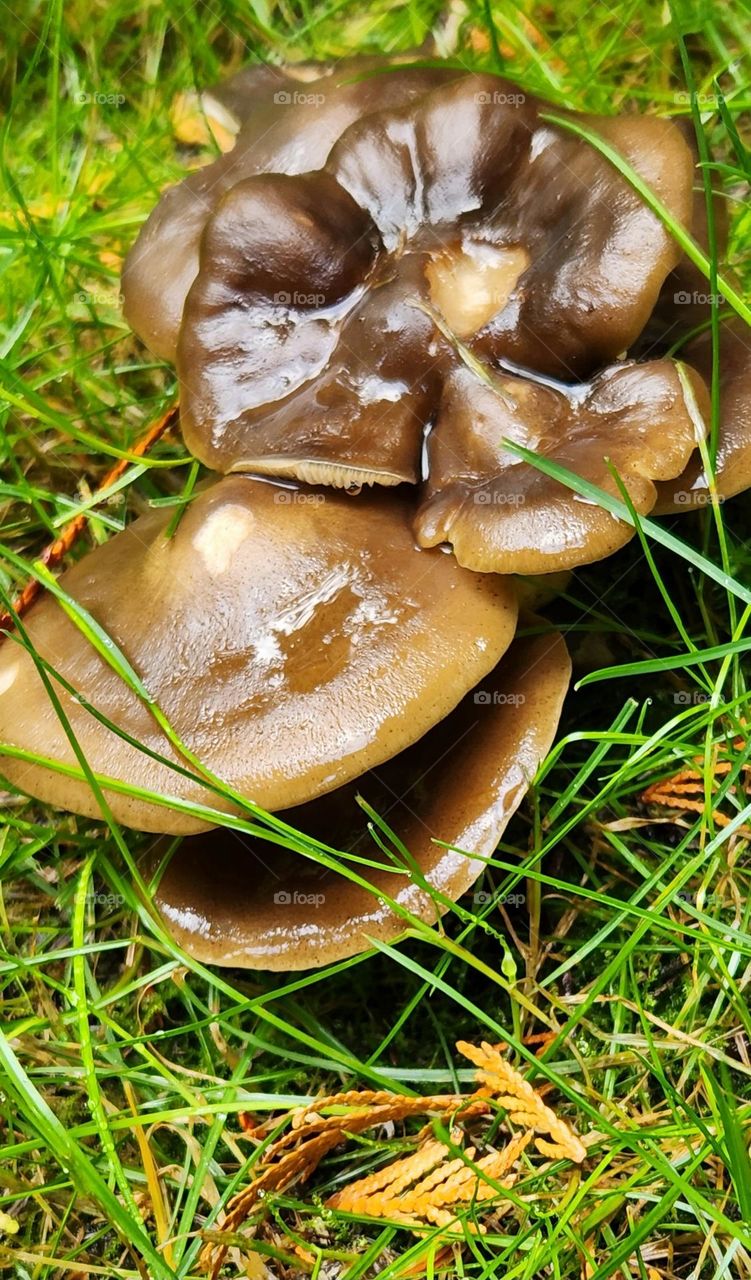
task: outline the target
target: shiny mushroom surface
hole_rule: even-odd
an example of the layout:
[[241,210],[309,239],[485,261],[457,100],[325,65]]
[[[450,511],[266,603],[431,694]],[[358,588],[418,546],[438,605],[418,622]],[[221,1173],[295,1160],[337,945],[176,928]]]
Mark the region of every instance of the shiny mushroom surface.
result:
[[[645,356],[661,354],[681,338],[708,321],[711,313],[711,286],[706,274],[684,253],[679,262],[666,279],[654,311],[637,343],[638,351]],[[711,200],[712,234],[710,224],[695,128],[693,120],[677,118],[673,121],[684,138],[690,150],[694,166],[692,212],[687,228],[704,254],[711,258],[713,250],[722,264],[727,249],[728,231],[727,203],[713,187]],[[732,274],[725,267],[722,274]]]
[[[178,346],[182,426],[188,448],[205,464],[219,471],[246,470],[334,485],[416,482],[420,476],[423,433],[437,410],[444,384],[461,361],[463,349],[492,368],[503,360],[567,380],[579,378],[622,354],[642,329],[679,254],[668,232],[615,167],[587,142],[541,119],[546,106],[492,75],[466,75],[423,94],[408,105],[363,115],[341,134],[321,171],[293,176],[258,175],[235,184],[218,205],[203,232],[199,271],[187,297]],[[691,221],[691,154],[679,131],[667,121],[637,116],[613,119],[581,117],[623,155],[680,221]]]
[[[417,866],[417,875],[392,862],[380,871],[351,862],[347,865],[372,886],[364,887],[296,852],[222,828],[185,840],[173,851],[157,888],[155,902],[169,931],[188,953],[204,963],[274,970],[296,970],[321,966],[368,949],[370,938],[392,942],[410,924],[384,897],[423,920],[434,924],[444,907],[434,895],[456,900],[480,875],[553,740],[570,675],[570,661],[561,636],[551,634],[518,638],[501,661],[449,716],[405,752],[346,787],[279,817],[336,850],[378,860],[380,850],[367,833],[365,815],[355,801],[358,793],[368,801],[406,847]],[[152,871],[165,856],[164,841],[149,855]]]
[[[188,749],[229,787],[267,810],[284,809],[336,788],[402,750],[442,719],[500,658],[513,638],[518,612],[512,582],[466,572],[449,556],[415,547],[408,504],[395,494],[346,495],[284,488],[245,477],[229,477],[201,490],[169,537],[170,509],[147,513],[62,575],[59,586],[111,636]],[[77,697],[56,686],[62,707],[93,772],[163,796],[232,811],[232,803],[139,750],[144,745],[174,763],[179,759],[145,704],[105,661],[52,597],[31,609],[24,624],[37,653],[69,682]],[[75,767],[76,758],[29,653],[8,638],[0,648],[0,742]],[[51,804],[97,817],[100,805],[87,785],[35,762],[11,757],[0,750],[0,768],[15,786]],[[144,830],[184,833],[212,824],[189,811],[104,788],[116,820]],[[134,741],[126,741],[91,715],[92,706]]]
[[336,138],[359,116],[384,106],[405,104],[439,81],[454,78],[460,73],[447,67],[411,67],[404,59],[343,59],[334,66],[311,64],[281,68],[260,65],[245,69],[212,93],[241,125],[233,148],[214,162],[199,169],[163,194],[128,254],[123,274],[124,311],[128,322],[153,353],[167,360],[175,361],[178,332],[187,293],[197,273],[199,245],[206,223],[224,196],[234,185],[251,175],[268,173],[297,174],[322,167]]
[[497,376],[491,386],[466,367],[456,370],[445,387],[437,422],[427,441],[428,475],[414,523],[419,541],[425,547],[449,543],[461,565],[482,572],[541,574],[572,568],[609,556],[633,536],[633,527],[513,452],[502,443],[508,439],[618,498],[622,497],[610,467],[615,469],[639,514],[646,514],[656,505],[657,483],[682,472],[709,420],[709,396],[700,375],[686,368],[687,396],[676,363],[664,359],[647,363],[623,363],[610,367],[590,383],[553,386],[515,376]]

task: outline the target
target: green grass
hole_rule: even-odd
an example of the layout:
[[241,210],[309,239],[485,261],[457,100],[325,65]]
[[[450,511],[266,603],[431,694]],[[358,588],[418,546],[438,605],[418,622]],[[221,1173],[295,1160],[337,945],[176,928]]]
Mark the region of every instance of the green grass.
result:
[[[251,1170],[256,1147],[242,1132],[237,1113],[273,1114],[323,1091],[366,1084],[419,1093],[470,1086],[452,1045],[458,1036],[508,1041],[513,1060],[553,1086],[552,1103],[589,1137],[588,1161],[578,1175],[526,1165],[511,1210],[456,1254],[449,1272],[472,1277],[718,1277],[751,1275],[751,1054],[748,805],[744,791],[751,577],[749,503],[744,497],[682,519],[642,521],[633,542],[610,561],[581,570],[546,614],[566,631],[577,671],[556,746],[483,879],[489,900],[464,899],[438,933],[418,929],[401,945],[286,981],[274,975],[207,970],[180,955],[154,919],[134,871],[147,836],[53,812],[6,793],[0,842],[0,982],[2,986],[0,1208],[19,1224],[16,1234],[0,1229],[0,1272],[21,1280],[85,1277],[198,1277],[199,1235]],[[191,470],[179,440],[169,436],[101,502],[91,490],[176,394],[173,372],[145,355],[121,319],[119,261],[162,188],[203,157],[175,143],[168,113],[175,92],[207,85],[254,54],[277,60],[407,48],[450,26],[437,3],[324,3],[145,4],[57,2],[2,9],[0,186],[0,501],[2,505],[0,588],[10,594],[34,572],[33,560],[77,510],[92,512],[79,556],[153,502],[180,498]],[[710,283],[726,271],[743,315],[751,218],[748,202],[751,21],[743,6],[627,0],[615,7],[570,0],[522,11],[505,0],[470,0],[454,52],[464,64],[497,69],[561,105],[609,113],[630,103],[678,116],[701,104],[708,179],[726,202],[732,225],[727,263],[706,262]],[[272,1274],[283,1275],[292,1240],[304,1243],[316,1277],[403,1276],[418,1263],[433,1275],[442,1233],[413,1236],[391,1224],[357,1221],[320,1207],[328,1192],[403,1149],[404,1132],[363,1137],[326,1159],[311,1187],[268,1198],[265,1247]],[[717,825],[711,812],[657,821],[638,801],[645,785],[700,760],[708,784],[716,748],[728,746],[733,766],[720,791],[729,826]],[[148,1196],[148,1168],[137,1126],[160,1173],[170,1252]],[[545,1029],[555,1036],[537,1061],[523,1039]],[[326,861],[337,852],[302,842],[301,852]]]

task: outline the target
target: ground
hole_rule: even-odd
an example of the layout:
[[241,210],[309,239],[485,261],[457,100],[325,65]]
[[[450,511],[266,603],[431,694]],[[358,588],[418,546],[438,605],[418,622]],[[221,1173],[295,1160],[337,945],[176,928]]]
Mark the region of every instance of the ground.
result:
[[[557,744],[481,885],[429,940],[416,937],[376,955],[291,978],[187,966],[158,931],[132,883],[142,837],[59,813],[6,793],[0,847],[3,1017],[0,1272],[26,1280],[59,1277],[199,1276],[199,1230],[212,1226],[225,1200],[248,1179],[255,1148],[242,1125],[323,1093],[363,1086],[426,1094],[470,1087],[471,1072],[455,1054],[455,1039],[499,1041],[588,1143],[582,1167],[528,1162],[511,1205],[446,1259],[441,1229],[419,1233],[321,1208],[328,1193],[403,1149],[410,1125],[377,1131],[329,1155],[310,1185],[267,1199],[261,1242],[273,1273],[342,1277],[452,1273],[474,1277],[745,1276],[751,1275],[751,1056],[748,807],[745,794],[749,596],[749,505],[742,496],[715,510],[667,519],[607,562],[579,571],[545,614],[566,632],[576,669]],[[633,103],[673,116],[691,116],[692,92],[715,164],[710,173],[732,220],[727,261],[743,282],[751,220],[747,199],[750,26],[742,7],[656,0],[514,5],[498,0],[462,4],[230,1],[224,4],[54,1],[1,6],[0,390],[3,592],[22,586],[31,562],[90,497],[106,470],[175,398],[173,371],[148,357],[122,321],[118,283],[122,255],[163,187],[209,155],[209,147],[178,142],[171,108],[177,94],[207,85],[252,57],[277,60],[414,47],[435,32],[464,64],[495,68],[560,104],[608,113]],[[172,435],[95,507],[74,557],[104,539],[131,514],[182,492],[191,463]],[[699,812],[648,808],[640,798],[648,783],[693,766],[701,776]],[[712,795],[713,766],[723,750],[733,766]],[[662,545],[659,529],[681,538],[679,547]],[[524,1040],[551,1031],[542,1046]]]

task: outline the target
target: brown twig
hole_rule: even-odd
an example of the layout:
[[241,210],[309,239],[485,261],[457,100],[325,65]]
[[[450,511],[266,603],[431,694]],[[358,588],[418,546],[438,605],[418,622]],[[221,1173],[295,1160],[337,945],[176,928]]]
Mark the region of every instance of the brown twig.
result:
[[[144,457],[164,434],[173,426],[178,414],[178,406],[175,402],[156,422],[152,423],[138,442],[130,451],[130,458],[120,458],[105,476],[95,492],[95,496],[104,492],[124,474],[133,457]],[[59,537],[49,544],[38,558],[45,567],[52,569],[59,565],[85,529],[90,512],[86,511],[76,516],[65,526]],[[18,616],[23,616],[43,590],[43,584],[35,577],[26,584],[14,602],[13,611]],[[14,615],[7,611],[0,614],[0,637],[15,627]]]

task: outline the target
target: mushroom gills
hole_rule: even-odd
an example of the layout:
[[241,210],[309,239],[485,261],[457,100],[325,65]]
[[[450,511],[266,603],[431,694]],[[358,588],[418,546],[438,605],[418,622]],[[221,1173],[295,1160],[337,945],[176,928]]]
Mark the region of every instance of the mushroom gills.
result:
[[311,486],[325,486],[352,491],[361,487],[377,485],[387,488],[394,487],[403,483],[413,483],[413,474],[398,474],[381,470],[377,471],[344,464],[330,463],[309,458],[253,458],[245,459],[233,465],[232,473],[254,474],[271,478],[296,480]]

